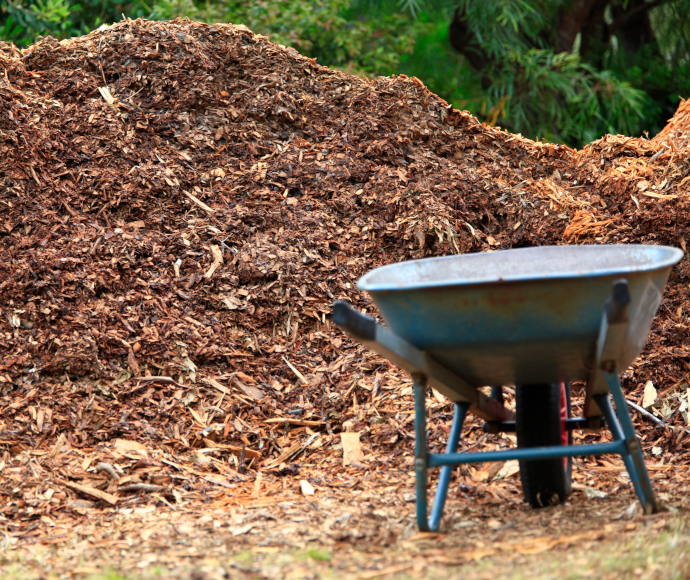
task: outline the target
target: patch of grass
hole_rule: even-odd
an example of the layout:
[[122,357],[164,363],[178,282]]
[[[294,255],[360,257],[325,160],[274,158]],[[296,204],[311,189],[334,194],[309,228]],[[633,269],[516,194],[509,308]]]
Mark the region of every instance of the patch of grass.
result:
[[128,578],[120,573],[114,570],[106,570],[106,571],[89,576],[87,580],[128,580]]
[[668,580],[680,580],[690,577],[690,560],[683,555],[690,553],[690,535],[687,522],[676,520],[670,523],[668,529],[658,532],[651,530],[636,535],[632,540],[621,545],[619,550],[604,550],[597,554],[598,558],[599,570],[607,575],[614,576],[627,576],[631,575],[664,578]]
[[170,574],[164,569],[159,566],[153,566],[133,575],[119,571],[114,568],[106,568],[101,572],[95,574],[89,575],[87,580],[152,580],[165,578],[169,578]]
[[51,549],[36,545],[29,555],[15,550],[8,542],[3,542],[0,546],[0,577],[4,580],[29,580],[43,578],[51,579],[52,580],[53,576],[46,576],[40,571],[55,551]]
[[[556,540],[561,531],[566,539],[572,535],[572,526],[562,529],[557,525],[544,528],[535,539],[533,531],[523,534],[513,531],[477,545],[453,538],[442,539],[449,549],[441,550],[434,544],[409,544],[404,541],[383,548],[364,544],[334,547],[325,542],[313,541],[301,545],[289,544],[232,546],[237,552],[212,551],[217,545],[197,544],[200,557],[190,560],[172,558],[160,566],[161,559],[139,569],[146,552],[140,553],[141,559],[129,559],[124,566],[118,551],[78,552],[74,560],[67,559],[59,549],[34,546],[30,550],[0,553],[0,580],[55,580],[71,573],[88,580],[160,580],[169,578],[218,577],[297,577],[345,580],[364,572],[372,574],[379,569],[381,579],[415,580],[420,577],[437,580],[459,577],[488,580],[506,576],[518,580],[543,580],[555,578],[616,580],[631,577],[644,580],[681,580],[690,577],[690,536],[690,517],[686,511],[620,521],[601,518],[594,521],[582,517],[582,541],[570,540],[536,553],[530,550],[551,544],[531,541],[552,535]],[[587,531],[598,524],[595,535]]]
[[251,551],[247,550],[234,555],[233,559],[238,566],[244,568],[250,567],[254,564],[255,560],[255,556]]
[[305,557],[316,561],[322,562],[326,562],[331,560],[332,556],[331,552],[327,550],[323,549],[314,548],[306,551],[304,554]]
[[[518,580],[544,580],[554,578],[564,578],[568,580],[599,579],[613,579],[633,577],[645,579],[682,580],[690,577],[690,559],[684,556],[690,552],[690,522],[680,518],[675,518],[662,526],[646,525],[620,538],[608,537],[596,543],[588,542],[580,546],[571,546],[566,549],[557,549],[514,560],[511,565],[511,578]],[[462,565],[463,575],[476,578],[494,578],[505,571],[508,562],[497,555],[472,564]],[[443,578],[447,572],[432,567],[428,578]]]
[[15,563],[9,564],[3,561],[4,562],[0,562],[0,571],[1,577],[5,580],[25,580],[31,578],[37,578],[38,576],[29,572],[27,568],[20,564]]

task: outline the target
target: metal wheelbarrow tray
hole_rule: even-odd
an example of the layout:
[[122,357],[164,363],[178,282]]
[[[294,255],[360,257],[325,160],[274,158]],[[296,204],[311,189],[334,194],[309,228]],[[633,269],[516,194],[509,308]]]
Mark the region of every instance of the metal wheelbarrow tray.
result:
[[[370,293],[388,326],[381,325],[341,300],[333,305],[332,320],[349,334],[413,375],[415,400],[415,468],[417,479],[417,519],[420,530],[435,530],[439,527],[453,466],[463,463],[518,459],[525,498],[535,507],[561,502],[569,495],[572,456],[620,453],[645,512],[657,511],[658,507],[620,385],[619,376],[642,350],[672,266],[682,258],[682,252],[674,247],[640,245],[591,245],[587,246],[549,246],[423,259],[384,266],[370,271],[359,280],[358,287]],[[490,452],[456,453],[463,421],[469,409],[485,419],[488,432],[516,431],[518,448]],[[425,396],[427,382],[456,403],[446,453],[429,453],[427,446]],[[571,433],[573,429],[602,427],[605,422],[614,437],[611,443],[571,445]],[[585,417],[569,418],[569,384],[576,380],[585,381]],[[427,507],[427,470],[432,467],[442,467],[430,518]],[[506,385],[516,385],[516,414],[504,407],[502,387]],[[484,395],[478,388],[491,385],[491,396]]]

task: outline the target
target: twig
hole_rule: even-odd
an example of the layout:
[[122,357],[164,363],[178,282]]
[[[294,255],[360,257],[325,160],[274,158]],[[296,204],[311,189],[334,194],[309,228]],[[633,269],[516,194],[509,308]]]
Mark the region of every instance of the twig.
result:
[[632,408],[637,411],[646,418],[650,420],[659,426],[663,427],[667,427],[668,423],[660,419],[640,406],[626,399],[626,403]]
[[282,358],[287,365],[290,369],[303,384],[308,384],[308,382],[304,375],[288,360],[284,355]]
[[122,486],[118,488],[119,491],[128,492],[141,491],[149,493],[157,492],[163,490],[165,487],[158,485],[154,484],[138,483],[130,483]]
[[266,469],[272,469],[287,461],[295,459],[299,455],[304,452],[319,435],[319,433],[313,433],[305,442],[297,442],[282,452],[278,457],[271,460],[263,467]]
[[204,473],[181,464],[176,463],[165,459],[161,459],[161,462],[182,471],[185,471],[201,478],[209,482],[226,488],[230,488],[234,487],[231,483],[221,476],[210,473]]
[[190,199],[194,203],[202,209],[207,212],[211,214],[215,213],[215,210],[200,200],[195,196],[188,192],[183,190],[182,193]]
[[146,377],[134,377],[133,380],[144,382],[148,382],[166,384],[170,384],[179,387],[186,388],[186,386],[177,382],[173,378],[165,376],[148,376]]
[[211,278],[219,266],[223,264],[223,256],[222,251],[219,246],[215,245],[210,245],[210,249],[213,259],[213,261],[208,270],[205,272],[204,277],[208,279]]
[[253,459],[261,457],[261,452],[256,450],[238,446],[220,443],[213,441],[209,439],[203,439],[208,448],[212,449],[221,450],[225,450],[233,453],[237,455],[244,454],[248,457]]
[[102,471],[108,474],[113,480],[118,481],[120,478],[113,466],[109,463],[104,462],[100,462],[94,467],[98,471]]
[[326,425],[326,421],[312,420],[307,420],[291,418],[276,417],[265,420],[264,423],[271,424],[287,424],[299,426],[305,426],[314,427]]
[[116,505],[118,501],[118,497],[109,493],[103,491],[90,486],[75,483],[68,481],[63,481],[57,480],[63,485],[77,492],[90,497],[107,502],[111,505]]

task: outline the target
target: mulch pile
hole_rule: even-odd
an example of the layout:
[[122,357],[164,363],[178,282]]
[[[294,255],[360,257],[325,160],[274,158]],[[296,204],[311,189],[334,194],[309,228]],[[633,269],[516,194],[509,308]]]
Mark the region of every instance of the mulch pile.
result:
[[[325,319],[333,300],[343,297],[372,310],[354,284],[360,275],[377,265],[425,256],[557,243],[646,242],[686,247],[690,221],[690,102],[684,101],[666,129],[652,139],[607,136],[581,150],[537,142],[482,124],[466,112],[454,110],[412,77],[365,79],[334,71],[239,26],[127,20],[71,40],[45,39],[24,50],[0,44],[0,456],[0,517],[11,532],[66,509],[81,513],[95,502],[118,505],[148,501],[175,502],[186,493],[241,487],[259,469],[279,475],[298,474],[300,459],[340,466],[339,431],[358,431],[381,465],[411,453],[411,403],[406,378],[379,358],[350,342]],[[670,425],[665,430],[643,422],[644,443],[662,464],[687,448],[687,390],[690,374],[690,261],[676,267],[645,353],[625,377],[630,400],[640,402],[643,384],[652,380],[660,396],[651,410]],[[437,401],[438,415],[445,420],[449,406]]]

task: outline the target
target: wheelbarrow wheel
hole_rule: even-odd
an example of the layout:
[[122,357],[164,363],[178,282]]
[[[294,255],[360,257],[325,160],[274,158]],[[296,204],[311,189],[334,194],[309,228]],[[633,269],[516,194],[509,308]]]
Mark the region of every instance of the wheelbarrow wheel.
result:
[[[569,389],[564,383],[559,384],[520,385],[516,390],[516,426],[517,444],[519,448],[529,447],[566,445],[570,443],[571,435],[566,429],[565,420],[569,415]],[[571,492],[572,457],[566,458],[532,459],[519,461],[521,482],[525,499],[532,507],[539,508],[563,502]]]

